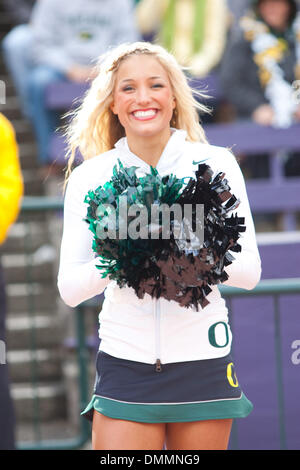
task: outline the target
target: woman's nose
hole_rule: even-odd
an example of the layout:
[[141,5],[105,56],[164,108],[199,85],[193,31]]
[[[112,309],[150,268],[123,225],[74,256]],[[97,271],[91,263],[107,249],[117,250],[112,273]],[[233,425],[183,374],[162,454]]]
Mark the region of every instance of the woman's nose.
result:
[[150,95],[149,90],[145,87],[139,87],[137,91],[137,102],[140,104],[145,104],[149,103],[151,98]]

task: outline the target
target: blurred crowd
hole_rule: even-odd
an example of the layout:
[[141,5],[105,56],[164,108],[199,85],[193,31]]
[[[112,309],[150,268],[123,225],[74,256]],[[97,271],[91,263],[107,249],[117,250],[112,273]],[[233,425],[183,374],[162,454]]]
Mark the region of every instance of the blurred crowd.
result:
[[[219,121],[231,119],[250,119],[260,124],[287,127],[300,119],[300,108],[295,99],[294,83],[300,79],[300,18],[297,12],[298,2],[294,0],[83,0],[63,2],[56,0],[2,0],[16,24],[2,41],[2,50],[7,68],[14,82],[24,116],[31,121],[38,144],[40,166],[49,165],[49,143],[54,131],[59,125],[59,112],[48,109],[45,98],[47,86],[57,80],[79,83],[87,83],[93,79],[96,60],[99,55],[118,43],[139,40],[148,40],[160,43],[173,53],[181,65],[187,68],[187,74],[199,82],[212,74],[217,76],[221,99],[214,102],[214,119]],[[296,161],[286,173],[293,172],[300,164]]]
[[[58,80],[73,83],[89,83],[94,77],[96,60],[100,54],[119,43],[145,40],[158,42],[172,52],[194,83],[199,80],[200,85],[208,76],[216,76],[221,98],[214,101],[214,121],[221,122],[231,120],[250,120],[261,125],[285,129],[300,120],[300,106],[294,86],[300,78],[300,2],[296,0],[76,0],[69,1],[52,0],[2,0],[2,7],[9,12],[13,25],[2,41],[2,52],[7,70],[12,78],[23,116],[31,122],[38,146],[38,161],[41,168],[54,167],[49,155],[49,143],[60,122],[60,112],[48,108],[45,98],[48,85]],[[0,214],[1,224],[0,243],[4,241],[8,229],[17,216],[23,186],[14,131],[11,124],[4,116],[0,115],[0,144],[1,148],[0,171]],[[13,426],[14,420],[8,389],[7,369],[0,365],[0,399],[1,405],[0,448],[14,448]],[[266,176],[266,156],[260,155],[249,159],[253,177]],[[289,154],[285,166],[286,176],[300,175],[300,154]],[[4,338],[5,299],[3,278],[0,270],[0,340]]]

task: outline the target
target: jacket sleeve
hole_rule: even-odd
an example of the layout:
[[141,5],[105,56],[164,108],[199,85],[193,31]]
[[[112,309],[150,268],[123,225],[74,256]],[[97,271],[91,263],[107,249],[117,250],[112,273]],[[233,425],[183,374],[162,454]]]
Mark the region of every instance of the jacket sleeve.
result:
[[15,220],[19,212],[21,198],[23,194],[23,181],[19,162],[18,149],[15,137],[15,133],[13,128],[9,121],[4,116],[0,114],[0,244],[5,240],[9,227]]
[[224,172],[232,193],[241,201],[236,210],[231,213],[237,213],[238,217],[244,217],[245,221],[246,231],[241,233],[238,242],[241,246],[241,252],[230,252],[235,258],[229,266],[224,268],[229,277],[223,284],[229,286],[241,288],[249,290],[253,289],[259,281],[261,276],[261,261],[257,245],[254,225],[247,194],[246,187],[243,175],[235,156],[227,149],[220,167],[220,171]]
[[71,174],[66,191],[64,205],[64,212],[63,233],[61,245],[58,278],[58,288],[62,299],[69,306],[74,307],[85,301],[102,293],[110,281],[110,278],[101,278],[101,273],[96,266],[99,261],[92,249],[93,234],[89,231],[88,224],[84,221],[87,211],[87,204],[84,203],[85,191],[82,184],[80,171],[80,165]]

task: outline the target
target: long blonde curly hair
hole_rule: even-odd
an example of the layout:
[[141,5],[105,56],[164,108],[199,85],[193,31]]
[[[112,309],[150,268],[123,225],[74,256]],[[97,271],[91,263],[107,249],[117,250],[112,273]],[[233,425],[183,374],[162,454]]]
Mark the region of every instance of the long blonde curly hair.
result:
[[204,131],[200,124],[197,109],[201,112],[210,112],[208,108],[194,97],[197,96],[202,99],[208,96],[204,93],[194,90],[189,86],[187,78],[183,70],[179,65],[173,55],[168,52],[161,46],[146,42],[136,42],[129,44],[122,44],[110,50],[99,58],[96,68],[96,75],[79,106],[65,115],[69,120],[64,133],[68,147],[67,156],[68,162],[66,172],[65,185],[72,170],[76,154],[79,151],[84,160],[92,158],[113,148],[115,144],[120,138],[125,136],[125,130],[119,121],[118,117],[111,111],[110,106],[113,100],[113,95],[116,79],[116,74],[121,63],[129,57],[135,54],[147,54],[156,58],[167,72],[176,101],[176,105],[170,125],[175,128],[187,130],[187,139],[193,142],[199,142],[207,143]]

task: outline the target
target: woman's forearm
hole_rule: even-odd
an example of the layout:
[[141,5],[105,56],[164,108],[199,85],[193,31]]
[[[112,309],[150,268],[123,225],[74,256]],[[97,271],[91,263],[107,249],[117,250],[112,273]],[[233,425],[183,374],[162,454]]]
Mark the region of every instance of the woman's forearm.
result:
[[63,265],[60,270],[58,276],[58,287],[61,297],[66,304],[71,307],[75,307],[81,303],[102,293],[110,281],[109,277],[103,278],[101,277],[101,273],[97,267],[95,266],[101,262],[96,258],[87,263],[70,264],[66,266]]

